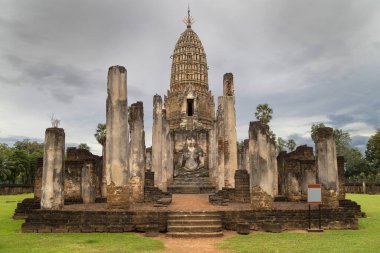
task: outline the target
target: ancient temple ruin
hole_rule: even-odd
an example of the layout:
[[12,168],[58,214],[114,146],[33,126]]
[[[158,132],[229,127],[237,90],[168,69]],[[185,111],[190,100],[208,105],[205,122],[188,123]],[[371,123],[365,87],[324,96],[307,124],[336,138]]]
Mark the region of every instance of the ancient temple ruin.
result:
[[[18,205],[14,218],[28,218],[23,227],[23,232],[125,232],[129,231],[166,232],[173,236],[221,236],[223,229],[241,230],[265,230],[272,225],[285,229],[302,229],[307,227],[307,184],[322,184],[323,211],[323,226],[327,228],[356,229],[360,208],[356,203],[345,199],[341,179],[344,164],[341,159],[337,163],[336,150],[331,128],[318,129],[315,153],[312,147],[300,146],[291,153],[282,152],[277,156],[275,140],[271,138],[269,126],[259,121],[248,122],[249,130],[241,147],[237,147],[235,90],[240,88],[239,84],[235,85],[232,73],[226,73],[222,79],[223,92],[215,104],[214,97],[209,87],[207,57],[201,41],[192,28],[192,19],[189,14],[185,19],[186,29],[180,36],[173,50],[169,88],[164,98],[157,94],[153,96],[152,147],[146,147],[144,124],[144,107],[142,102],[135,102],[128,106],[127,68],[120,66],[109,67],[107,82],[106,121],[107,131],[104,156],[100,157],[76,148],[68,148],[66,158],[64,154],[65,134],[62,128],[50,128],[46,129],[44,158],[38,160],[34,199],[27,199]],[[201,206],[180,206],[180,198],[193,198],[203,202]],[[212,226],[199,219],[199,215],[210,216],[213,221]],[[199,225],[182,222],[190,217]],[[309,219],[315,224],[319,218],[315,215]],[[56,215],[66,218],[57,220]]]

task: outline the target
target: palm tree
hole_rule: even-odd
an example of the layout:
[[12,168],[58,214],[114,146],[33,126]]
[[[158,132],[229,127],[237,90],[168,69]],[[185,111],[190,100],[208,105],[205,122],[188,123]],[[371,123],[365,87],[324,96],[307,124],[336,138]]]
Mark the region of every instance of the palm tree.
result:
[[260,122],[264,124],[268,124],[272,118],[273,111],[272,108],[270,108],[268,104],[264,103],[266,104],[259,104],[256,109],[255,116]]
[[286,147],[287,145],[287,147],[290,151],[294,151],[295,147],[296,147],[296,143],[293,139],[289,139],[287,142]]
[[100,144],[104,147],[106,140],[106,124],[99,123],[97,127],[96,132],[94,135],[96,139],[99,143]]
[[102,176],[101,193],[102,197],[106,197],[106,184],[107,186],[106,179],[106,175],[105,160],[106,140],[106,124],[99,123],[97,127],[96,132],[94,135],[99,144],[103,145],[102,146],[103,166],[102,172]]

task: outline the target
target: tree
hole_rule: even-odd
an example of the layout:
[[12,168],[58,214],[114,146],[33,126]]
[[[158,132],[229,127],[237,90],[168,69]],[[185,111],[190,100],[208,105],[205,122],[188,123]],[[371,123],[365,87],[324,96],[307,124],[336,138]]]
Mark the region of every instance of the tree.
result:
[[317,140],[316,141],[317,135],[317,130],[322,127],[325,127],[325,124],[323,123],[313,123],[311,127],[311,137],[315,144]]
[[237,150],[239,151],[243,151],[244,147],[244,140],[240,140],[242,141],[237,141]]
[[364,173],[364,174],[368,174],[368,165],[367,167],[366,161],[359,149],[355,148],[350,148],[350,149],[346,151],[344,158],[345,158],[345,177],[348,178],[357,177]]
[[343,130],[341,129],[334,129],[333,131],[333,135],[335,140],[336,146],[337,155],[340,156],[345,156],[345,155],[351,148],[351,138],[348,132],[343,132]]
[[366,147],[367,149],[365,153],[366,155],[366,160],[368,164],[370,171],[374,174],[379,174],[380,172],[380,128],[379,128],[374,135],[372,135],[369,139]]
[[285,151],[286,143],[286,142],[283,138],[279,137],[277,139],[277,149],[278,153],[284,151]]
[[104,146],[106,142],[106,124],[99,123],[97,126],[96,133],[94,135],[99,144],[102,144],[100,145]]
[[90,151],[90,147],[85,143],[81,143],[78,145],[78,149],[82,149],[85,150]]
[[276,134],[271,130],[269,130],[269,137],[276,145],[277,147],[276,140]]
[[290,151],[294,151],[296,146],[296,142],[292,139],[289,139],[286,144],[287,147]]
[[7,165],[8,159],[7,150],[8,152],[9,147],[5,144],[0,144],[0,182],[5,182],[10,174],[10,170]]
[[[342,131],[344,130],[335,128],[334,130],[333,128],[333,135],[336,145],[337,156],[345,156],[345,153],[349,151],[351,148],[351,138],[348,132],[344,132]],[[326,127],[324,123],[313,123],[311,127],[311,137],[312,139],[316,144],[317,130],[322,127]]]
[[268,104],[264,103],[266,104],[259,104],[256,108],[255,116],[260,122],[264,124],[268,124],[272,118],[273,111],[272,108],[270,108]]

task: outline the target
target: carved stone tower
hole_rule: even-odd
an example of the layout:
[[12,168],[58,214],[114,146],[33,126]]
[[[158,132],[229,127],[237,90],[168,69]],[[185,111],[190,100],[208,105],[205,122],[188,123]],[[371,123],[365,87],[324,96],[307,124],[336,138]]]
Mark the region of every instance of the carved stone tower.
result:
[[172,63],[170,83],[170,89],[165,97],[165,106],[167,119],[171,129],[183,129],[187,130],[202,129],[212,129],[215,118],[214,99],[208,85],[208,69],[206,55],[201,42],[197,34],[192,30],[191,25],[193,23],[192,19],[189,15],[184,21],[188,28],[181,34],[175,46],[172,58]]
[[[186,25],[186,29],[180,36],[175,46],[172,58],[172,63],[169,89],[164,99],[164,108],[165,113],[162,113],[162,123],[166,122],[168,129],[163,130],[160,150],[166,150],[170,149],[170,155],[162,156],[163,165],[152,166],[156,168],[158,181],[157,186],[164,190],[167,189],[174,193],[198,193],[207,191],[211,191],[215,188],[210,184],[209,178],[210,172],[210,132],[213,131],[215,122],[215,109],[214,98],[208,86],[208,69],[206,55],[201,42],[198,36],[192,29],[193,20],[188,10],[188,16],[183,20]],[[153,152],[153,158],[161,156],[158,152]],[[153,150],[155,150],[155,140],[153,143]]]

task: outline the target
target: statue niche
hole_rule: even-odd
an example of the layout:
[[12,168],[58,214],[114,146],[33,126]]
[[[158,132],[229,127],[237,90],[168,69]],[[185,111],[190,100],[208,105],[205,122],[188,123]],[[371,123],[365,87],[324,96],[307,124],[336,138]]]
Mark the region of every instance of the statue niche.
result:
[[175,166],[174,177],[208,177],[208,171],[205,167],[205,163],[204,152],[201,147],[197,144],[194,135],[188,135],[184,144],[183,149],[179,152],[179,156],[177,164]]

